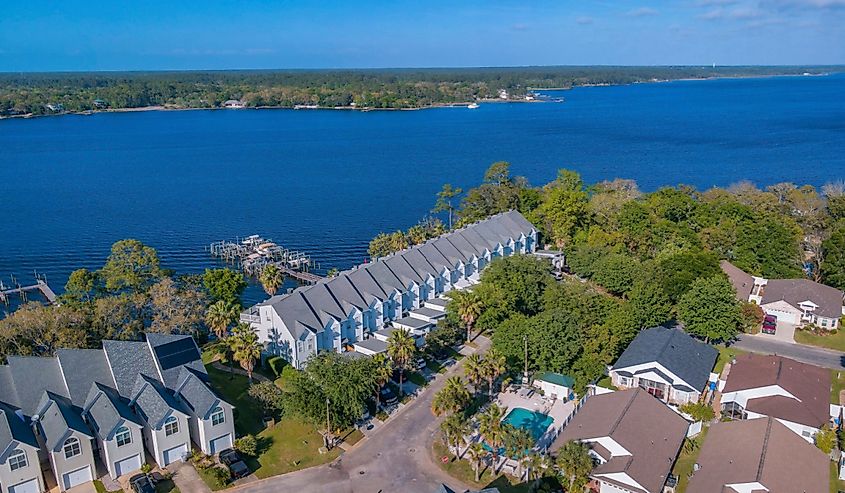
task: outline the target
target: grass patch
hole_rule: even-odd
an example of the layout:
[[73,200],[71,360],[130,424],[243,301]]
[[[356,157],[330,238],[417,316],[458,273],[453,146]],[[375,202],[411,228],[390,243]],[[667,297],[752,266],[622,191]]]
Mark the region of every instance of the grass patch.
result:
[[214,475],[212,471],[218,467],[216,466],[205,469],[202,469],[198,467],[195,468],[199,476],[208,487],[212,491],[217,491],[225,489],[229,485],[221,485],[218,481]]
[[830,461],[830,493],[837,493],[840,491],[845,490],[845,481],[841,481],[839,478],[839,470],[837,462]]
[[618,390],[616,386],[613,385],[612,380],[610,376],[606,376],[596,382],[596,386],[612,390]]
[[424,376],[417,372],[408,372],[406,375],[406,379],[412,383],[418,386],[422,387],[426,386],[428,382],[426,380]]
[[679,478],[676,493],[684,493],[692,473],[694,465],[699,455],[701,447],[710,428],[705,426],[697,437],[695,437],[699,444],[699,448],[691,453],[687,453],[682,450],[672,470],[672,474]]
[[235,406],[235,425],[238,435],[251,434],[257,434],[263,430],[262,416],[263,412],[260,405],[248,395],[249,382],[246,376],[236,374],[232,375],[227,371],[218,370],[209,364],[206,368],[215,391],[219,393],[226,401]]
[[746,354],[748,352],[732,347],[726,347],[722,345],[715,346],[719,353],[713,372],[717,373],[721,373],[724,368],[725,364],[729,362],[738,355]]
[[832,387],[831,388],[831,403],[838,404],[840,403],[839,395],[841,390],[845,389],[845,370],[831,370]]
[[426,366],[430,372],[435,373],[441,373],[441,369],[445,373],[445,367],[438,361],[437,361],[432,358],[428,358],[426,361]]
[[123,493],[123,490],[121,489],[110,491],[106,489],[104,484],[100,480],[96,480],[94,481],[93,482],[94,486],[97,493]]
[[341,438],[346,444],[351,446],[354,445],[364,438],[364,434],[357,428],[353,428],[340,434]]
[[181,493],[179,489],[176,486],[174,482],[170,479],[166,479],[156,484],[156,493]]
[[254,471],[257,477],[261,479],[329,462],[337,458],[341,451],[338,446],[324,455],[317,452],[323,444],[323,438],[317,431],[314,425],[293,417],[283,417],[274,427],[261,432],[258,436],[260,440],[266,440],[268,449],[256,459],[250,460],[248,463]]
[[835,350],[841,352],[845,352],[845,331],[841,330],[834,334],[816,335],[809,331],[799,330],[796,329],[794,335],[794,341],[802,344]]
[[[469,461],[465,460],[454,460],[454,456],[441,441],[436,440],[433,446],[434,455],[437,458],[436,462],[442,470],[452,477],[472,486],[478,490],[489,488],[497,488],[500,493],[528,493],[530,489],[530,483],[523,483],[517,478],[505,474],[493,475],[492,471],[484,465],[479,482],[475,482],[475,473]],[[562,491],[559,483],[553,478],[543,478],[541,485],[547,486],[547,490],[539,487],[539,491]],[[451,459],[445,463],[439,459],[445,455]]]

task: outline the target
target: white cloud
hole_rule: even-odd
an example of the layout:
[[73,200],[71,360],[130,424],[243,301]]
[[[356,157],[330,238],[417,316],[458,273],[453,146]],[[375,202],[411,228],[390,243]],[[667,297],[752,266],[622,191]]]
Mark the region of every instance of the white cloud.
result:
[[652,8],[648,7],[641,7],[629,11],[624,15],[631,17],[637,17],[652,16],[659,15],[658,11]]
[[697,0],[696,5],[701,7],[724,6],[736,5],[740,1],[736,0]]
[[733,19],[744,20],[753,19],[757,19],[763,17],[764,13],[758,9],[752,8],[746,8],[744,7],[731,10],[728,15]]
[[714,20],[721,19],[725,17],[725,9],[721,8],[717,8],[708,11],[704,13],[697,16],[699,19],[708,20]]

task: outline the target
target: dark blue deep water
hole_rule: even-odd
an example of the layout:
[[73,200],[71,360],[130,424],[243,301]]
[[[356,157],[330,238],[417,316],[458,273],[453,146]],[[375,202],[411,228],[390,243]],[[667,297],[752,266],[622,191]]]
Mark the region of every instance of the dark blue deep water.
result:
[[[0,278],[8,283],[10,273],[31,281],[33,269],[46,274],[53,288],[60,288],[73,268],[101,266],[113,241],[133,236],[157,248],[167,268],[194,273],[214,264],[203,249],[210,241],[260,233],[286,246],[307,251],[325,267],[348,267],[363,260],[368,240],[380,231],[408,227],[425,214],[443,182],[467,188],[478,183],[487,165],[500,159],[512,162],[512,170],[538,185],[553,179],[559,167],[576,168],[588,183],[616,177],[634,178],[644,190],[686,182],[702,189],[749,179],[761,186],[783,181],[820,185],[845,178],[845,74],[825,77],[790,77],[732,80],[690,81],[610,87],[591,87],[562,92],[565,104],[482,104],[479,109],[449,108],[420,111],[374,112],[269,110],[144,112],[0,121]],[[261,297],[253,287],[247,301]]]

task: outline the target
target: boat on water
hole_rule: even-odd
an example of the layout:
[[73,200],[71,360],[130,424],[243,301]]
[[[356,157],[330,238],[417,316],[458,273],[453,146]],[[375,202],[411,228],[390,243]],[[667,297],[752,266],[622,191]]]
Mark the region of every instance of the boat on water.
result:
[[477,109],[479,106],[480,105],[476,103],[472,103],[467,106],[468,109]]

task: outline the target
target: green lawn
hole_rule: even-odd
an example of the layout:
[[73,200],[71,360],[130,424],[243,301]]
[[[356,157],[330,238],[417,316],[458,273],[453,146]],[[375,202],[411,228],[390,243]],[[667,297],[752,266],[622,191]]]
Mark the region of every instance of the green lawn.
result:
[[606,376],[596,382],[596,386],[612,390],[619,390],[612,384],[612,380],[610,376]]
[[169,479],[162,481],[156,485],[156,493],[181,493],[179,489],[175,485],[173,481]]
[[220,485],[212,474],[212,470],[218,467],[223,467],[221,466],[216,466],[205,469],[200,469],[198,466],[196,469],[200,477],[207,486],[213,491],[218,491],[226,488],[229,485]]
[[262,417],[263,413],[259,405],[247,394],[248,384],[247,377],[219,370],[209,365],[206,368],[214,388],[226,401],[235,406],[235,412],[236,416],[235,423],[236,430],[239,435],[248,434],[258,434],[263,428]]
[[100,480],[96,480],[93,482],[96,492],[99,493],[123,493],[123,490],[121,489],[113,491],[108,491]]
[[845,490],[845,481],[839,480],[839,470],[838,466],[836,462],[830,461],[830,493],[837,493],[842,490]]
[[794,334],[794,340],[801,344],[810,345],[845,352],[845,331],[841,330],[834,334],[824,335],[816,335],[809,331],[796,330]]
[[357,428],[353,428],[349,430],[347,430],[340,435],[344,443],[351,446],[354,445],[364,438],[363,433]]
[[680,478],[676,489],[677,493],[684,493],[690,476],[693,471],[693,467],[699,455],[701,445],[703,445],[706,436],[710,428],[705,426],[700,434],[696,437],[700,448],[691,453],[687,453],[682,450],[672,470],[672,474]]
[[831,370],[832,385],[831,392],[831,403],[835,404],[839,404],[839,395],[841,390],[845,389],[845,370]]
[[731,347],[726,347],[722,345],[717,345],[716,348],[719,352],[717,360],[713,371],[716,373],[721,373],[724,368],[725,364],[732,360],[735,356],[747,353],[745,351]]
[[420,373],[416,372],[407,372],[405,378],[409,381],[414,384],[418,386],[426,386],[428,382],[426,380]]

